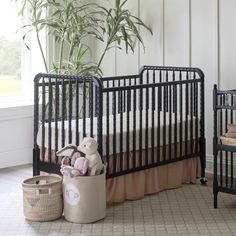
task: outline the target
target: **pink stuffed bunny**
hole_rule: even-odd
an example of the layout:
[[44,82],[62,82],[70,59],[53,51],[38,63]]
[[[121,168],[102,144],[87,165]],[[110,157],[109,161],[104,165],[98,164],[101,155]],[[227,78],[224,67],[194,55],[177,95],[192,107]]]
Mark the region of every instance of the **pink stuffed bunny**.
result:
[[74,166],[77,159],[81,157],[81,156],[80,152],[77,151],[74,153],[73,154],[71,157],[71,166]]
[[87,158],[80,157],[78,158],[77,158],[74,164],[74,167],[72,171],[71,171],[73,176],[77,175],[75,176],[79,175],[82,176],[86,175],[86,174],[88,170],[88,166],[89,162]]
[[60,170],[63,175],[66,175],[71,177],[82,176],[86,175],[88,170],[88,159],[84,158],[85,157],[80,157],[79,153],[78,155],[76,155],[74,154],[72,158],[73,162],[73,166],[64,165],[62,161],[61,169]]
[[228,124],[227,127],[228,131],[225,135],[225,137],[232,138],[236,138],[236,125],[234,124]]

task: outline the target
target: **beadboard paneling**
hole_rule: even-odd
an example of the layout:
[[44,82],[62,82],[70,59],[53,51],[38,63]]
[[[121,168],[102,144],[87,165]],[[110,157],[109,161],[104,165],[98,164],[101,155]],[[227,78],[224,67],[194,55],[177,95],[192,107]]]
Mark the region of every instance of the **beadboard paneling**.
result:
[[220,67],[220,75],[219,73],[220,79],[220,87],[223,89],[236,89],[236,80],[235,76],[236,70],[235,71],[236,59],[236,27],[235,29],[236,16],[235,12],[236,6],[236,0],[219,0],[219,51],[220,59],[219,57]]
[[165,0],[164,3],[164,65],[168,65],[189,66],[189,26],[190,22],[189,19],[189,0]]
[[216,0],[192,0],[191,5],[191,62],[192,66],[201,68],[204,72],[205,76],[205,92],[206,96],[205,103],[206,115],[205,117],[206,125],[205,133],[207,138],[207,142],[206,146],[208,155],[212,153],[212,145],[213,123],[213,115],[208,115],[212,110],[213,105],[212,92],[213,84],[217,82],[218,78],[217,71],[217,14],[217,5],[215,4]]
[[153,35],[153,37],[146,29],[142,29],[141,32],[143,36],[143,40],[145,45],[145,49],[141,44],[140,48],[140,52],[139,57],[140,66],[145,65],[161,65],[163,64],[164,46],[164,40],[163,19],[164,15],[163,10],[164,4],[164,0],[150,0],[148,1],[144,0],[140,0],[140,16],[143,21],[152,29]]
[[[138,72],[139,66],[139,47],[138,43],[137,43],[135,52],[133,54],[130,50],[129,54],[126,54],[125,49],[125,45],[122,45],[123,49],[123,50],[116,49],[116,69],[117,75],[124,75],[131,74],[135,74]],[[133,14],[137,16],[139,15],[139,5],[140,7],[139,1],[127,1],[126,7],[128,7],[132,13]]]

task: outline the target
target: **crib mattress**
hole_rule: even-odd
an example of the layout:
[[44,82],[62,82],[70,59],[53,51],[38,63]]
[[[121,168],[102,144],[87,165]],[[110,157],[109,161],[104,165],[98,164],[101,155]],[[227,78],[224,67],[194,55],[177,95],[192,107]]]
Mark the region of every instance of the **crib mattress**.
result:
[[[154,114],[150,111],[148,111],[148,116],[144,110],[141,115],[142,119],[142,126],[140,129],[140,114],[137,110],[135,120],[136,126],[134,127],[134,119],[133,112],[125,113],[121,115],[117,113],[115,121],[113,115],[109,115],[108,120],[107,116],[103,116],[103,127],[102,131],[103,143],[103,155],[107,155],[107,140],[109,143],[109,154],[120,153],[120,142],[122,137],[123,149],[122,147],[122,152],[127,152],[127,141],[129,138],[129,150],[133,151],[133,144],[134,138],[136,143],[136,150],[139,150],[139,146],[140,134],[142,137],[142,148],[146,148],[146,137],[148,137],[148,147],[151,148],[152,130],[154,130],[154,145],[157,146],[158,140],[158,127],[160,131],[160,146],[164,145],[164,136],[166,144],[174,143],[175,131],[175,126],[177,129],[177,143],[186,140],[185,133],[187,133],[187,140],[190,140],[191,133],[194,140],[195,137],[196,139],[195,130],[196,123],[200,129],[200,124],[196,117],[189,117],[191,116],[184,117],[181,124],[179,115],[175,120],[175,114],[171,113],[171,119],[169,112],[160,112],[160,122],[158,122],[158,113],[154,110]],[[37,137],[37,144],[46,148],[49,146],[49,124],[45,122],[44,128],[45,132],[44,141],[44,145],[42,142],[43,127],[40,125]],[[58,137],[58,150],[64,146],[62,142],[62,121],[57,121]],[[55,151],[55,135],[56,127],[55,122],[51,122],[51,149]],[[65,145],[69,144],[69,121],[65,119],[64,123]],[[71,120],[71,125],[72,143],[76,144],[76,120]],[[89,118],[85,118],[86,136],[90,136],[90,129],[91,119]],[[83,120],[79,118],[79,141],[81,141],[83,136]],[[97,139],[97,120],[96,116],[93,120],[93,134],[95,139]],[[113,142],[116,141],[115,149],[113,149]],[[107,130],[107,120],[109,121],[108,133]],[[182,140],[180,140],[180,134],[182,131]],[[171,127],[171,137],[169,130]],[[154,124],[151,123],[154,118]],[[147,129],[149,133],[145,133]],[[200,133],[198,129],[198,137]],[[135,136],[134,134],[134,130],[135,128]]]

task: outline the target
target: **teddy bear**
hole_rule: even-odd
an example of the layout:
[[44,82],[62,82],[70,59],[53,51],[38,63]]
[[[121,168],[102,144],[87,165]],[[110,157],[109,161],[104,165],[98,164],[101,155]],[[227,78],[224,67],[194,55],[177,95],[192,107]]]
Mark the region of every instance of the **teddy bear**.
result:
[[85,137],[81,143],[77,148],[77,150],[85,154],[85,158],[87,158],[89,162],[88,163],[88,175],[97,175],[101,174],[102,171],[104,166],[101,158],[97,150],[97,143],[94,138],[89,137]]

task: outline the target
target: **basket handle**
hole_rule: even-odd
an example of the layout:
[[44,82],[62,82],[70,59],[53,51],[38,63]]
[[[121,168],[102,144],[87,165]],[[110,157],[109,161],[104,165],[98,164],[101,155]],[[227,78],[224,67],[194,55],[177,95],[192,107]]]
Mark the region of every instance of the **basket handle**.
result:
[[52,188],[37,188],[36,191],[36,195],[51,195],[52,193]]

